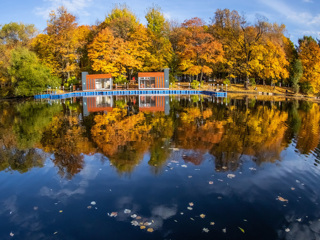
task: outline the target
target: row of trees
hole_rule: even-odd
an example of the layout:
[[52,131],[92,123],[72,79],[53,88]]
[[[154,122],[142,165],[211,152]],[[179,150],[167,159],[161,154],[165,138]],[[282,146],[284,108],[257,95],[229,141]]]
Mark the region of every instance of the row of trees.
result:
[[181,76],[190,80],[196,79],[201,81],[205,78],[212,78],[221,79],[233,82],[244,82],[247,88],[249,82],[264,84],[287,84],[299,92],[299,86],[304,93],[312,92],[316,93],[320,91],[320,44],[310,36],[299,39],[298,46],[294,45],[286,35],[285,25],[272,24],[262,17],[257,17],[256,22],[251,24],[236,11],[218,9],[214,14],[211,23],[207,24],[197,17],[187,20],[182,23],[166,20],[159,7],[149,8],[146,15],[147,25],[141,24],[133,12],[125,4],[115,7],[102,22],[90,26],[78,24],[75,16],[70,13],[63,6],[51,12],[47,23],[47,27],[43,33],[38,34],[33,25],[10,23],[0,27],[0,68],[1,90],[3,95],[30,95],[47,85],[54,86],[70,83],[72,77],[79,78],[81,71],[101,73],[111,73],[117,82],[130,79],[139,71],[160,71],[168,66],[171,70],[171,81],[175,81],[173,76]]

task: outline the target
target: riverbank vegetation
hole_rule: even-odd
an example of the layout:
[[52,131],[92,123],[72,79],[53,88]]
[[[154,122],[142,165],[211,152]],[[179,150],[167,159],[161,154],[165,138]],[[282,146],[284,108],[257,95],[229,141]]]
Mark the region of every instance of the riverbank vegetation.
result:
[[265,17],[257,17],[255,23],[249,23],[245,16],[241,15],[236,10],[220,9],[213,13],[211,22],[207,23],[197,17],[186,20],[182,23],[166,20],[159,7],[154,6],[148,9],[145,17],[147,24],[143,25],[131,10],[125,5],[118,5],[101,21],[91,26],[78,24],[76,17],[70,13],[63,6],[51,12],[48,19],[46,29],[40,33],[31,25],[20,23],[9,23],[0,27],[0,93],[2,97],[19,96],[30,96],[44,90],[49,87],[69,86],[71,81],[75,83],[74,79],[80,79],[81,71],[86,71],[90,73],[110,73],[116,79],[128,81],[137,76],[137,71],[161,71],[165,68],[170,68],[171,83],[177,80],[191,82],[195,80],[202,82],[211,80],[218,83],[243,84],[246,90],[250,86],[258,85],[283,86],[290,87],[295,93],[316,94],[320,92],[320,42],[308,36],[301,36],[296,47],[287,35],[285,24],[270,23]]

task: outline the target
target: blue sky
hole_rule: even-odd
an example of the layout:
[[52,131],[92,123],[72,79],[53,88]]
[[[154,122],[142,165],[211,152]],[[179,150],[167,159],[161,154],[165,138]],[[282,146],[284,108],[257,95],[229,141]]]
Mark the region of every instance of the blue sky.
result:
[[77,16],[79,24],[95,24],[97,20],[102,21],[111,10],[116,3],[126,3],[137,16],[142,23],[146,22],[144,17],[146,13],[146,9],[154,4],[160,6],[163,12],[168,19],[173,19],[182,22],[193,17],[199,17],[208,23],[218,8],[222,9],[227,8],[231,10],[236,10],[240,13],[244,13],[252,24],[254,22],[256,14],[262,15],[268,18],[269,22],[276,22],[285,24],[287,28],[287,35],[297,44],[297,39],[305,35],[309,35],[320,39],[320,0],[198,0],[194,1],[186,0],[155,0],[151,1],[139,0],[116,1],[110,0],[0,0],[0,24],[5,24],[11,22],[21,22],[35,25],[41,33],[45,28],[49,12],[62,5],[66,7],[70,12]]

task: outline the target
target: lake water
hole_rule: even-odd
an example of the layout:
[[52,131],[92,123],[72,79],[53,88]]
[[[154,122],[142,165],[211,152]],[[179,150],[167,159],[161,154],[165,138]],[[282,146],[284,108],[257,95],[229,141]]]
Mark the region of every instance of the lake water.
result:
[[268,101],[245,97],[235,98],[216,98],[195,95],[191,96],[131,96],[74,98],[58,101],[0,102],[0,239],[185,239],[320,239],[320,168],[319,129],[320,113],[319,104],[286,99]]

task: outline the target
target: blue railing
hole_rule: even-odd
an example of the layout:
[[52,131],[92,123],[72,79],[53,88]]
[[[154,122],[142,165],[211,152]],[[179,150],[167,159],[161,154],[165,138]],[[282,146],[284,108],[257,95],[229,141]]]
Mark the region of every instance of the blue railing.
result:
[[167,95],[171,94],[172,95],[176,94],[183,95],[202,94],[211,96],[222,97],[227,97],[227,92],[216,92],[210,91],[190,90],[117,90],[113,91],[92,91],[74,92],[59,94],[49,94],[35,95],[34,98],[37,99],[62,99],[74,97],[94,96],[101,95],[142,95],[146,94],[155,95]]

